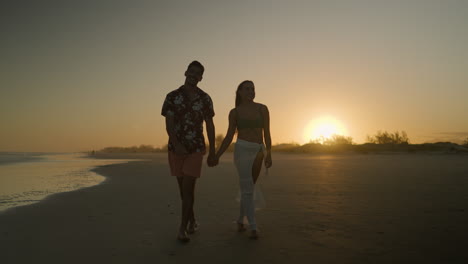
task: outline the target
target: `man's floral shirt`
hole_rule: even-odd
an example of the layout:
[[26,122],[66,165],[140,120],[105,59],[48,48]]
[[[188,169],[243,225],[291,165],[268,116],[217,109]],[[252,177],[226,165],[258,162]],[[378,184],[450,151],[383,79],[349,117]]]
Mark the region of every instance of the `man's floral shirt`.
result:
[[[196,97],[191,101],[184,93],[182,87],[171,92],[166,96],[161,113],[164,116],[174,116],[174,122],[176,135],[179,142],[183,144],[188,152],[191,153],[199,152],[204,153],[206,152],[205,141],[203,133],[203,121],[214,116],[213,104],[210,96],[199,88],[196,88]],[[169,141],[168,146],[169,151],[175,151],[175,146]]]

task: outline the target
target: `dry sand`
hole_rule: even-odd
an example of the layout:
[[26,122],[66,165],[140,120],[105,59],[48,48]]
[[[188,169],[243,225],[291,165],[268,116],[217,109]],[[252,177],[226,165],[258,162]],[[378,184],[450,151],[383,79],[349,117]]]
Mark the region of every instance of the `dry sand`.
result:
[[[196,214],[201,228],[187,245],[175,240],[180,216],[180,203],[175,179],[170,176],[165,154],[138,155],[151,160],[110,165],[97,168],[96,172],[108,178],[100,185],[71,192],[54,195],[39,203],[11,209],[0,214],[0,263],[183,263],[297,263],[464,263],[468,258],[464,245],[468,244],[468,155],[399,154],[395,155],[313,155],[273,154],[274,164],[268,176],[262,174],[260,180],[267,206],[256,213],[261,236],[258,241],[250,241],[245,234],[236,234],[233,222],[238,212],[238,204],[235,200],[238,188],[237,179],[232,162],[232,154],[227,153],[217,168],[204,168],[202,178],[197,182],[196,199]],[[132,158],[127,153],[119,158]]]

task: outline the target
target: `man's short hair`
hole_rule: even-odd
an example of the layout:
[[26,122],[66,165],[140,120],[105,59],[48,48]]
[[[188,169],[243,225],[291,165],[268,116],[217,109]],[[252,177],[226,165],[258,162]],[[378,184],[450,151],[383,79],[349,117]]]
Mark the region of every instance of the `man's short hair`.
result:
[[200,62],[195,60],[196,61],[193,61],[188,65],[187,70],[191,67],[193,66],[195,67],[197,67],[202,70],[201,71],[202,75],[204,72],[204,67]]

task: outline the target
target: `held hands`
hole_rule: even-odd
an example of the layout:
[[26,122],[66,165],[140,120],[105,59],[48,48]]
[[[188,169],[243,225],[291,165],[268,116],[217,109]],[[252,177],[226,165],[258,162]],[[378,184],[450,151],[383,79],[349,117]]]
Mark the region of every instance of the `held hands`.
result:
[[210,153],[207,159],[207,163],[209,167],[213,167],[218,165],[219,161],[219,158],[214,154]]

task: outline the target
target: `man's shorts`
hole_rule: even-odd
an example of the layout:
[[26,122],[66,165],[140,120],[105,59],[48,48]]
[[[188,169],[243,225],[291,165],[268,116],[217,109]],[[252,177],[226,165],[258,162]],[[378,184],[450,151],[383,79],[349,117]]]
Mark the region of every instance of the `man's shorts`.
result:
[[189,176],[199,178],[201,174],[201,171],[203,159],[203,154],[198,152],[189,154],[182,155],[178,155],[171,151],[169,151],[168,156],[171,173],[172,176],[180,177]]

